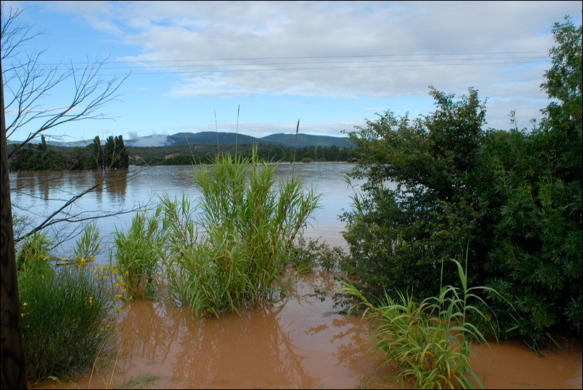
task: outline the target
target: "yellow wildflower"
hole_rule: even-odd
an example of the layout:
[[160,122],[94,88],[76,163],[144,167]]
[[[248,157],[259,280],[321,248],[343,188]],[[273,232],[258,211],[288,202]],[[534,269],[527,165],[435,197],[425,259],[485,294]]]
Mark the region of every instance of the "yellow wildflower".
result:
[[23,302],[22,306],[27,306],[28,304],[29,303]]

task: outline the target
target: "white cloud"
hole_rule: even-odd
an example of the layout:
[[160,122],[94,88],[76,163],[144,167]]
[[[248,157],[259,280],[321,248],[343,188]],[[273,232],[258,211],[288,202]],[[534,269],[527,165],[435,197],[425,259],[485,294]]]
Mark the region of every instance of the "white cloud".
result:
[[[137,71],[147,71],[148,61],[161,61],[170,67],[161,70],[178,72],[179,82],[166,85],[165,96],[183,99],[195,97],[216,98],[288,95],[347,98],[395,99],[405,97],[427,98],[429,84],[448,93],[465,94],[469,86],[478,89],[482,99],[488,98],[488,119],[491,126],[506,126],[508,112],[515,108],[520,117],[537,117],[546,103],[540,88],[544,70],[549,67],[547,54],[553,43],[551,27],[569,13],[579,25],[581,18],[581,3],[569,1],[411,2],[368,2],[364,1],[344,2],[237,2],[138,1],[134,2],[58,2],[52,6],[83,18],[93,27],[116,36],[123,43],[137,48],[141,54],[116,60],[136,61]],[[536,64],[530,67],[515,68],[520,62]]]
[[[180,60],[267,58],[282,57],[274,60],[202,61],[209,69],[229,71],[184,75],[183,84],[168,92],[174,96],[247,96],[257,94],[289,94],[350,97],[356,95],[379,97],[394,97],[413,94],[424,95],[428,85],[440,84],[445,89],[473,86],[477,88],[507,80],[512,74],[502,65],[447,65],[469,63],[468,58],[488,58],[477,62],[495,62],[499,56],[444,56],[439,54],[535,51],[543,58],[553,42],[550,34],[540,32],[578,7],[569,2],[391,2],[378,4],[362,2],[251,2],[205,2],[162,4],[156,2],[130,3],[119,6],[118,18],[134,27],[139,26],[133,21],[138,17],[150,21],[140,23],[137,33],[125,35],[125,42],[142,47],[143,54],[129,59],[142,60]],[[381,54],[422,54],[415,57],[368,57],[322,58],[328,56],[351,56]],[[190,70],[200,71],[206,68],[197,67]]]

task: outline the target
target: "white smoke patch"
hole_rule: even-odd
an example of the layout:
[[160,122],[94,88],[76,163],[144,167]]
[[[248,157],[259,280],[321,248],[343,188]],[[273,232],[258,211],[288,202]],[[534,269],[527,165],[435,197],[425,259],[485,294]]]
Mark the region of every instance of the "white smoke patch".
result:
[[154,134],[147,136],[143,137],[139,137],[136,133],[132,132],[130,133],[131,139],[125,142],[128,146],[139,147],[157,147],[170,145],[169,144],[167,135],[159,134]]

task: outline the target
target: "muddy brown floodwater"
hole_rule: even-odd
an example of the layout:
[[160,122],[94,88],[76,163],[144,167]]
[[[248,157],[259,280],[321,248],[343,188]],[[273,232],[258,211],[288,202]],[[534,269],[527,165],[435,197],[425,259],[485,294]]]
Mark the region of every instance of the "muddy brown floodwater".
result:
[[[216,319],[196,319],[188,309],[149,300],[135,301],[127,308],[121,323],[120,350],[114,365],[80,377],[74,382],[36,384],[34,388],[353,388],[358,386],[398,388],[403,386],[392,379],[396,371],[393,367],[379,368],[380,356],[371,352],[366,342],[367,324],[357,317],[341,315],[331,296],[339,286],[329,274],[320,269],[309,275],[299,277],[287,297],[259,308]],[[582,362],[581,341],[560,338],[564,350],[557,354],[550,352],[540,357],[519,343],[480,345],[473,348],[477,355],[472,366],[484,381],[486,388],[582,388]]]

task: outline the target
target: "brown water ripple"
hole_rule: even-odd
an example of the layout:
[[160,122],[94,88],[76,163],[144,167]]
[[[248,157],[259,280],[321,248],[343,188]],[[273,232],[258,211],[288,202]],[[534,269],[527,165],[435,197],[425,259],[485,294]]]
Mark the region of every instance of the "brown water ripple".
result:
[[[401,386],[390,378],[396,373],[391,366],[379,369],[380,356],[372,353],[365,340],[368,330],[366,322],[356,317],[341,315],[330,297],[338,286],[332,277],[320,269],[309,275],[300,277],[287,297],[262,307],[215,319],[196,319],[188,308],[180,308],[157,301],[143,300],[133,302],[121,322],[122,335],[120,352],[114,370],[110,367],[101,372],[83,376],[73,383],[41,383],[34,388],[298,388],[352,388],[359,386],[396,388]],[[491,344],[491,350],[485,345],[474,346],[477,357],[473,358],[473,366],[483,379],[487,388],[581,388],[581,341],[569,339],[559,339],[565,348],[559,354],[547,353],[541,358],[520,343]]]

